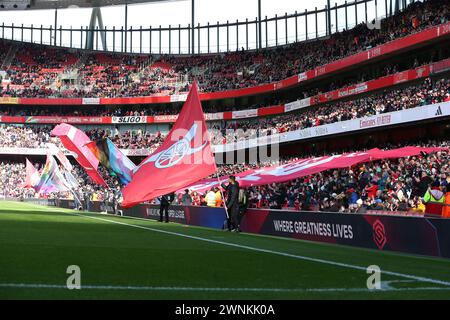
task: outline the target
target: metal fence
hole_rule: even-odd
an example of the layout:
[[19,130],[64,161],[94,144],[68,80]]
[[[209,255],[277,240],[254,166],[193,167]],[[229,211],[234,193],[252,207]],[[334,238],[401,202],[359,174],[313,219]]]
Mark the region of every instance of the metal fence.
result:
[[130,28],[119,27],[89,28],[88,26],[77,28],[67,28],[51,26],[47,27],[42,26],[7,25],[3,23],[0,27],[0,36],[5,39],[71,48],[86,48],[88,37],[93,37],[93,47],[88,49],[116,52],[127,52],[145,54],[181,54],[230,52],[240,50],[249,50],[279,46],[302,41],[311,40],[327,36],[335,32],[349,29],[360,23],[366,23],[370,26],[376,27],[370,23],[374,20],[378,21],[393,14],[397,10],[405,9],[409,4],[418,0],[400,0],[400,7],[395,8],[395,0],[356,0],[339,5],[337,3],[320,9],[316,7],[313,11],[296,12],[279,16],[249,19],[243,21],[208,23],[206,25],[188,26],[148,27]]

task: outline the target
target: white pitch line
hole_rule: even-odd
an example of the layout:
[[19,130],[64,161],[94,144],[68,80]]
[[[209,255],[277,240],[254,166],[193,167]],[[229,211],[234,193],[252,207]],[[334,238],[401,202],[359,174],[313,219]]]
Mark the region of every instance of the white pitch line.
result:
[[[103,285],[81,285],[79,289],[98,290],[112,290],[135,291],[172,291],[223,292],[291,292],[295,293],[308,292],[375,292],[404,291],[450,291],[450,287],[419,287],[415,288],[411,287],[407,288],[389,288],[379,289],[357,288],[238,288],[216,287],[204,287],[154,286],[125,286]],[[68,289],[66,285],[50,284],[38,284],[16,283],[0,283],[0,288],[11,288],[18,289],[22,288],[27,289]]]
[[[79,214],[72,212],[66,212],[69,214],[81,217],[117,224],[160,233],[182,237],[217,244],[260,252],[302,260],[341,267],[350,269],[359,270],[366,272],[368,267],[354,265],[328,260],[297,255],[260,248],[243,245],[216,240],[169,231],[121,222],[103,218]],[[437,284],[450,287],[450,282],[441,280],[418,276],[383,270],[382,269],[382,274],[400,277],[417,281]]]

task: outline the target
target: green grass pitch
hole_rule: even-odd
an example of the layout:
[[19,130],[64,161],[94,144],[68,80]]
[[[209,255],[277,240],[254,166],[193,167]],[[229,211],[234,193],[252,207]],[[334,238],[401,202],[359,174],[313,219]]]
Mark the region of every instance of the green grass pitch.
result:
[[[0,201],[0,299],[359,299],[450,299],[450,260],[400,254],[247,234],[232,234],[224,231],[119,217],[12,202]],[[366,284],[368,275],[365,269],[370,265],[378,265],[381,269],[382,290],[368,290]],[[70,290],[65,287],[68,276],[66,272],[69,265],[78,265],[81,270],[81,290]]]

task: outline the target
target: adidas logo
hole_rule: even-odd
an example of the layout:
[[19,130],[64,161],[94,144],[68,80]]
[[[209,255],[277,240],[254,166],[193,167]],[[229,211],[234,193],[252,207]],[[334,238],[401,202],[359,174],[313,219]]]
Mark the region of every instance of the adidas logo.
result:
[[438,108],[435,114],[435,116],[439,116],[443,114],[441,108],[441,106],[438,106]]

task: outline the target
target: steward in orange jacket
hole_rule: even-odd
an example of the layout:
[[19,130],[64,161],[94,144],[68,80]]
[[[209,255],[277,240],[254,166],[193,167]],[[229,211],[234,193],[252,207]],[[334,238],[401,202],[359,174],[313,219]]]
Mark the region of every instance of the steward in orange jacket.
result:
[[447,185],[447,192],[445,196],[445,200],[444,202],[445,204],[442,210],[442,216],[446,218],[450,218],[450,185]]

